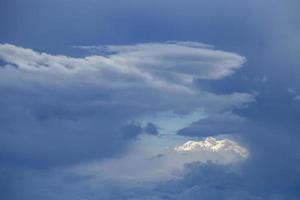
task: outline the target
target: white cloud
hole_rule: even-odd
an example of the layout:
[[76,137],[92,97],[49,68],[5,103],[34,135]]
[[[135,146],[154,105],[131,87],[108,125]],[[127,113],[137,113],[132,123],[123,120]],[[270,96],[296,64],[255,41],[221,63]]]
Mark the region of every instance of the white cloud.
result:
[[[51,87],[51,90],[78,88],[94,88],[94,91],[105,91],[112,97],[117,99],[110,99],[109,104],[116,103],[120,103],[124,104],[126,100],[133,101],[141,107],[151,105],[155,105],[160,108],[164,103],[164,108],[155,111],[164,112],[168,110],[175,110],[183,112],[190,112],[196,109],[202,109],[208,112],[222,110],[230,107],[241,106],[253,101],[253,95],[245,93],[236,93],[220,95],[194,88],[190,81],[195,78],[214,79],[219,79],[232,73],[242,65],[245,60],[245,58],[237,54],[223,51],[215,50],[210,46],[195,42],[169,42],[165,43],[151,43],[132,45],[106,46],[107,51],[106,55],[94,55],[78,58],[60,55],[51,55],[46,53],[42,53],[8,44],[0,44],[0,59],[9,64],[0,69],[0,85],[5,85],[11,87],[31,88],[36,87]],[[145,102],[144,105],[140,98],[145,95],[151,103]],[[82,97],[85,91],[80,90]],[[152,102],[152,98],[157,100]]]
[[[74,172],[86,176],[96,176],[96,179],[131,182],[147,182],[168,180],[181,178],[182,174],[182,171],[186,165],[195,162],[202,162],[203,164],[209,162],[221,165],[238,163],[248,158],[248,150],[230,139],[218,140],[212,137],[208,137],[201,141],[189,141],[180,145],[175,145],[176,143],[184,141],[184,138],[174,138],[167,136],[164,138],[159,138],[151,136],[145,136],[140,139],[142,140],[136,142],[136,147],[124,157],[109,159],[98,162],[84,164],[73,168]],[[163,140],[169,140],[166,142]]]
[[62,75],[66,80],[66,76],[70,76],[83,82],[105,83],[114,81],[120,86],[124,84],[132,84],[132,82],[143,82],[157,88],[169,89],[190,90],[187,85],[192,82],[194,78],[207,79],[220,79],[233,73],[236,69],[240,68],[245,61],[245,58],[235,53],[215,50],[210,46],[195,42],[171,42],[167,43],[151,43],[131,45],[110,45],[105,47],[107,52],[106,55],[93,55],[81,58],[77,58],[60,55],[51,55],[46,53],[42,53],[9,44],[0,44],[0,58],[6,62],[17,66],[24,73],[30,71],[31,73],[49,75],[56,77]]
[[218,50],[214,50],[211,46],[195,42],[170,42],[168,43],[154,43],[131,45],[121,45],[117,46],[113,45],[106,46],[106,50],[112,53],[109,57],[117,63],[127,66],[135,66],[144,72],[148,72],[157,76],[166,78],[170,81],[173,80],[190,81],[195,78],[206,79],[219,79],[229,75],[242,66],[246,59],[238,54]]
[[240,146],[235,142],[231,140],[228,139],[218,140],[215,138],[211,137],[207,137],[205,140],[201,141],[195,141],[191,140],[187,142],[182,145],[175,147],[175,151],[184,153],[195,152],[200,152],[204,151],[211,152],[217,152],[215,153],[222,152],[232,153],[236,154],[242,158],[247,158],[248,154],[248,150]]

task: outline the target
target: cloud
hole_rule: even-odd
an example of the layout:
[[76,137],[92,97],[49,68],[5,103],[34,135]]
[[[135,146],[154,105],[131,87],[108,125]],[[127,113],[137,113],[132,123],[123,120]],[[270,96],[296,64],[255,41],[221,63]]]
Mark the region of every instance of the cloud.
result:
[[158,128],[155,124],[151,123],[147,123],[146,127],[144,127],[145,134],[146,133],[152,135],[158,135],[159,131],[159,126]]
[[219,113],[208,116],[195,122],[190,124],[189,126],[185,127],[178,131],[179,136],[180,135],[186,136],[190,136],[203,137],[213,135],[232,134],[236,134],[242,131],[242,126],[246,123],[246,119],[238,115],[231,112],[222,112],[224,113]]
[[240,156],[242,158],[247,158],[248,154],[248,150],[240,146],[235,142],[231,140],[227,139],[222,140],[218,140],[212,137],[208,137],[203,141],[193,141],[191,140],[187,142],[182,145],[175,147],[175,151],[183,153],[196,152],[196,153],[204,151],[213,152],[218,152],[233,153]]
[[203,199],[208,199],[215,200],[220,199],[230,200],[237,199],[258,200],[262,200],[263,198],[247,187],[247,184],[243,177],[239,175],[239,170],[233,166],[227,165],[218,165],[211,163],[204,164],[200,163],[192,163],[185,168],[184,178],[173,182],[167,182],[160,184],[156,189],[160,192],[156,192],[161,195],[164,194],[171,197],[169,199],[186,199],[190,200]]
[[300,95],[296,96],[294,98],[295,101],[299,101],[300,99]]
[[125,139],[135,138],[140,134],[144,131],[143,130],[141,126],[134,124],[126,124],[128,125],[124,125],[121,129],[121,131]]
[[[174,42],[172,43],[157,43],[114,46],[107,46],[107,52],[102,55],[92,55],[84,57],[73,57],[43,53],[9,44],[0,44],[0,58],[5,64],[0,69],[0,92],[6,95],[0,100],[1,112],[1,158],[6,162],[20,162],[34,166],[67,164],[89,159],[109,157],[115,154],[125,152],[131,140],[141,133],[146,131],[156,134],[155,128],[149,124],[142,124],[145,129],[124,134],[124,126],[130,122],[142,117],[170,111],[179,114],[182,119],[193,111],[201,109],[208,113],[217,113],[224,109],[239,108],[253,101],[253,95],[245,93],[236,93],[219,95],[195,88],[190,80],[195,78],[214,79],[219,79],[232,73],[241,66],[245,59],[237,54],[213,49],[199,43]],[[155,123],[150,120],[145,123]]]
[[214,50],[212,46],[207,45],[195,42],[175,42],[161,43],[154,43],[130,45],[110,45],[99,48],[104,50],[109,53],[109,58],[119,65],[123,66],[135,66],[145,73],[149,73],[161,78],[166,79],[169,81],[175,81],[190,82],[195,78],[212,80],[216,79],[220,79],[232,74],[237,69],[241,67],[246,60],[245,58],[235,53],[227,52],[218,50]]
[[186,166],[182,172],[183,177],[179,179],[175,179],[164,181],[157,181],[145,183],[143,182],[127,182],[123,183],[99,179],[89,176],[80,175],[64,170],[53,170],[46,173],[39,171],[26,171],[28,173],[18,174],[19,186],[20,189],[9,199],[42,198],[47,200],[76,198],[89,199],[115,199],[119,200],[126,199],[154,199],[159,200],[163,199],[178,200],[184,199],[191,200],[202,198],[205,199],[223,199],[228,200],[237,199],[255,200],[270,199],[274,200],[277,198],[266,198],[248,186],[247,180],[241,175],[238,167],[229,165],[219,165],[212,163],[202,163],[196,162]]
[[[124,156],[91,163],[91,162],[76,166],[71,170],[75,173],[81,176],[92,176],[100,181],[101,179],[127,183],[131,184],[137,182],[144,183],[156,181],[176,180],[182,178],[182,173],[186,165],[196,162],[207,163],[213,163],[218,165],[231,164],[233,165],[246,160],[249,153],[247,149],[239,145],[238,143],[228,139],[218,140],[212,137],[209,137],[199,141],[190,141],[182,143],[178,145],[173,144],[169,145],[161,140],[167,140],[171,141],[175,138],[165,136],[163,139],[151,136],[145,136],[136,141],[133,149],[132,149]],[[183,141],[187,139],[184,138],[179,138]]]
[[0,58],[4,61],[14,65],[23,70],[44,73],[49,73],[68,75],[75,75],[89,73],[89,75],[95,73],[99,76],[93,77],[92,81],[99,82],[105,78],[105,75],[110,75],[110,79],[116,80],[120,79],[126,82],[131,82],[129,77],[139,79],[151,85],[158,87],[179,86],[185,82],[191,82],[194,78],[207,79],[220,79],[233,73],[236,69],[240,68],[245,61],[245,58],[237,54],[213,49],[206,46],[200,43],[178,42],[172,43],[154,43],[131,45],[121,45],[117,46],[113,45],[105,46],[106,55],[94,55],[81,58],[75,58],[59,55],[55,56],[44,53],[39,53],[32,50],[23,48],[8,44],[2,44],[0,47]]
[[142,134],[157,135],[159,134],[158,129],[159,131],[159,126],[158,128],[155,124],[148,122],[143,128],[142,125],[138,124],[139,123],[134,123],[126,124],[121,127],[121,134],[123,135],[124,139],[129,139],[136,138],[140,135]]
[[[162,91],[173,90],[193,90],[186,81],[180,81],[181,89],[170,85],[173,80],[168,77],[169,84],[162,84],[161,91],[146,86],[144,80],[131,76],[115,76],[86,73],[86,77],[82,75],[56,77],[47,73],[40,75],[36,72],[15,70],[16,64],[10,64],[11,73],[1,69],[0,127],[1,136],[0,140],[1,166],[8,160],[18,157],[20,166],[26,164],[29,158],[38,163],[49,158],[57,164],[57,156],[62,155],[61,163],[71,160],[81,161],[86,157],[98,158],[115,156],[113,149],[119,153],[134,138],[123,141],[119,128],[124,126],[123,122],[141,115],[152,115],[151,108],[160,113],[165,109],[180,111],[181,120],[189,116],[181,113],[189,111],[188,107],[203,107],[208,110],[207,117],[218,115],[220,110],[227,111],[241,103],[240,94],[234,96],[231,92],[256,90],[260,93],[255,104],[247,109],[248,113],[238,113],[241,118],[247,117],[247,126],[238,127],[238,134],[251,150],[251,156],[237,173],[229,166],[194,164],[186,169],[186,176],[181,180],[162,183],[130,185],[126,184],[115,184],[108,181],[95,184],[94,178],[75,175],[69,172],[60,173],[53,169],[30,171],[30,169],[15,170],[11,165],[0,171],[1,187],[0,191],[2,199],[42,199],[46,200],[69,199],[189,199],[230,199],[299,200],[299,131],[299,103],[292,100],[294,95],[288,95],[281,89],[290,87],[299,92],[299,23],[299,0],[279,1],[199,1],[195,0],[189,1],[130,1],[129,6],[119,6],[120,1],[90,1],[87,9],[81,9],[87,6],[87,1],[59,2],[63,5],[58,7],[56,1],[8,1],[1,6],[4,23],[1,32],[2,41],[15,41],[21,44],[28,44],[55,52],[65,51],[61,46],[77,44],[113,43],[117,42],[122,43],[183,38],[188,39],[200,39],[215,45],[219,48],[241,53],[247,57],[247,67],[243,67],[236,75],[217,81],[207,81],[207,92],[195,96],[178,93],[178,95],[167,93],[165,99]],[[208,132],[222,132],[228,130],[233,122],[219,123],[216,119],[216,124],[211,128],[207,128]],[[269,80],[263,85],[255,81],[265,74]],[[32,152],[42,152],[39,160]],[[101,79],[96,86],[93,76]],[[227,127],[214,130],[217,125]],[[41,12],[30,12],[34,7]],[[10,138],[5,138],[3,133],[9,133]],[[51,148],[52,154],[44,151]],[[213,91],[223,95],[212,95]],[[249,126],[248,121],[257,123]],[[201,131],[194,129],[197,135]],[[89,142],[85,137],[91,137]],[[31,134],[40,132],[44,134]]]

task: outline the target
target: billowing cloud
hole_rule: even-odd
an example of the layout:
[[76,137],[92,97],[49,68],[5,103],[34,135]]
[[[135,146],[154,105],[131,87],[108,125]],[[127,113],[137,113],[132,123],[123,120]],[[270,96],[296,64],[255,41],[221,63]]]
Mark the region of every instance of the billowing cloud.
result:
[[241,157],[242,158],[247,158],[248,154],[248,150],[240,146],[235,142],[231,140],[228,139],[218,140],[212,137],[208,137],[203,141],[193,141],[191,140],[187,142],[182,145],[175,147],[175,151],[184,153],[195,152],[195,153],[204,151],[213,152],[219,152],[232,153],[237,155]]
[[[300,155],[299,151],[300,131],[300,105],[298,99],[300,88],[299,73],[300,55],[300,23],[299,0],[274,1],[268,0],[241,1],[237,0],[220,1],[202,0],[158,0],[146,1],[142,0],[122,1],[112,0],[94,1],[59,1],[46,0],[42,1],[0,1],[1,42],[9,42],[33,48],[38,48],[41,52],[11,45],[0,46],[0,199],[19,200],[61,200],[70,199],[109,200],[203,200],[300,200]],[[130,181],[121,182],[101,179],[92,173],[85,175],[71,171],[78,163],[93,164],[88,159],[100,161],[123,158],[132,153],[138,143],[146,149],[152,147],[147,165],[138,161],[132,171],[141,168],[140,164],[150,171],[155,163],[160,167],[160,161],[167,158],[166,154],[154,153],[158,145],[170,147],[170,151],[190,140],[195,144],[212,134],[219,142],[225,132],[231,140],[237,141],[252,153],[247,160],[238,164],[192,163],[180,170],[183,175],[180,179],[147,183]],[[179,39],[204,41],[217,46],[206,45],[196,42],[174,42],[131,45],[138,42],[173,40]],[[82,50],[64,48],[73,45],[95,45],[102,44],[126,44],[100,47],[84,47],[92,51],[81,56]],[[219,48],[227,60],[235,64],[225,65],[222,59],[218,68],[212,58]],[[257,91],[256,101],[245,109],[233,109],[247,104],[253,97],[242,92]],[[243,56],[237,59],[227,55],[236,52],[247,57],[247,65],[237,65]],[[171,51],[163,48],[169,46],[178,53],[174,64]],[[211,54],[202,59],[198,50]],[[134,124],[134,133],[124,128]],[[139,132],[146,133],[146,126],[149,134],[145,136]],[[129,46],[129,50],[122,50],[125,46]],[[179,131],[180,135],[169,135]],[[198,84],[191,82],[195,77]],[[41,165],[46,168],[35,169]],[[215,74],[212,68],[220,72]],[[291,88],[288,94],[285,88]],[[157,130],[149,124],[155,124]],[[213,67],[208,69],[203,64]],[[192,55],[184,53],[193,51]],[[186,69],[177,69],[181,66]]]
[[[78,166],[72,169],[73,172],[82,176],[92,176],[96,179],[101,180],[111,180],[119,182],[135,183],[136,182],[144,182],[163,181],[182,178],[182,172],[185,166],[194,162],[207,163],[213,163],[219,165],[231,164],[233,165],[238,163],[247,159],[249,154],[248,150],[237,143],[229,139],[224,139],[218,140],[212,137],[209,137],[199,141],[189,141],[178,145],[174,145],[180,141],[173,141],[175,144],[168,144],[160,140],[167,140],[171,141],[175,139],[171,137],[166,137],[162,139],[151,136],[145,136],[135,143],[135,147],[124,156],[120,158],[113,158],[91,163],[86,163]],[[182,141],[186,138],[176,138]],[[152,143],[148,141],[152,139]]]
[[141,117],[170,111],[183,118],[196,110],[202,110],[208,113],[217,113],[223,110],[240,107],[253,101],[253,95],[245,93],[235,93],[218,95],[213,93],[195,88],[192,80],[196,78],[211,79],[220,79],[231,74],[243,64],[245,58],[235,53],[221,51],[200,43],[186,42],[170,42],[166,43],[150,43],[133,45],[107,46],[105,52],[84,57],[73,57],[62,55],[54,55],[43,53],[9,44],[0,44],[0,59],[5,63],[0,69],[0,91],[6,96],[0,100],[1,112],[1,157],[8,157],[11,162],[37,163],[45,165],[77,162],[82,160],[106,157],[119,152],[138,135],[145,132],[155,135],[159,127],[151,126],[152,121],[148,121],[143,124],[143,130],[138,127],[128,127],[128,122],[136,120]]
[[[247,186],[247,181],[241,175],[239,169],[241,163],[236,161],[224,162],[226,155],[216,151],[209,155],[204,149],[197,152],[198,156],[190,154],[182,154],[173,150],[165,154],[154,154],[159,152],[153,145],[151,151],[144,146],[142,146],[129,153],[128,155],[99,162],[90,162],[80,165],[63,168],[59,168],[45,172],[41,171],[32,171],[28,170],[24,173],[18,174],[20,191],[13,196],[16,199],[21,196],[32,197],[42,197],[47,199],[66,198],[72,197],[77,198],[104,199],[171,199],[173,200],[207,198],[212,199],[217,199],[221,196],[225,199],[262,199]],[[218,162],[211,160],[213,158],[217,158]],[[29,190],[33,186],[36,190]],[[207,137],[207,141],[213,139]],[[193,155],[194,159],[188,158]],[[205,142],[205,140],[197,142]]]

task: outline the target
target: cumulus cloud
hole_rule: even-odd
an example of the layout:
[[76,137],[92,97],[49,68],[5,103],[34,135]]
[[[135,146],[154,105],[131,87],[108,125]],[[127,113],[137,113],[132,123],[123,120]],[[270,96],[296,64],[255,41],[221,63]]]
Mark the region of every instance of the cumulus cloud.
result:
[[[61,45],[68,45],[100,42],[128,42],[158,40],[169,38],[201,39],[216,44],[219,49],[241,52],[246,55],[249,63],[234,76],[223,79],[206,79],[199,83],[200,88],[207,88],[207,92],[196,90],[190,82],[190,74],[178,75],[168,74],[167,70],[151,72],[155,79],[134,73],[121,74],[111,66],[111,71],[102,70],[105,72],[79,70],[75,73],[70,73],[71,69],[62,73],[37,61],[37,66],[47,66],[44,74],[39,70],[20,69],[20,65],[0,60],[0,65],[6,68],[0,67],[0,180],[0,199],[19,200],[95,199],[100,200],[148,199],[197,200],[201,199],[248,200],[299,200],[299,179],[300,175],[299,132],[300,111],[298,101],[293,101],[299,89],[299,34],[299,0],[275,1],[242,1],[238,0],[220,1],[198,0],[184,1],[171,0],[161,1],[130,1],[129,6],[119,6],[120,1],[74,1],[70,7],[69,1],[61,1],[62,5],[58,7],[56,1],[26,1],[26,6],[16,1],[6,1],[1,7],[1,41],[16,41],[23,44],[46,45],[40,48],[62,51]],[[86,158],[98,158],[116,156],[123,147],[134,141],[136,137],[128,137],[124,143],[124,133],[120,130],[127,122],[140,116],[152,116],[153,112],[162,113],[166,110],[175,110],[179,120],[169,120],[177,125],[180,120],[195,122],[187,119],[195,108],[203,108],[207,117],[200,122],[191,129],[185,131],[184,137],[189,135],[189,131],[201,136],[226,132],[234,133],[243,128],[243,134],[238,135],[251,150],[251,158],[244,162],[241,170],[225,165],[194,163],[185,168],[183,178],[175,180],[150,184],[122,184],[96,180],[91,176],[84,176],[72,173],[63,167],[40,170],[23,167],[30,160],[36,165],[42,161],[60,162],[81,161]],[[241,128],[236,119],[225,121],[232,116],[221,113],[248,102],[249,96],[238,93],[234,96],[233,91],[248,91],[255,90],[259,92],[258,101],[239,116],[247,118],[247,125]],[[193,42],[167,42],[173,44],[214,50],[214,47]],[[106,58],[114,54],[95,48],[94,53]],[[258,83],[256,78],[264,75],[269,78],[265,84]],[[11,165],[5,166],[4,162],[17,160],[20,168]],[[84,60],[80,66],[87,67],[91,64],[85,61],[86,56],[74,58]],[[294,88],[289,96],[281,90],[288,87]],[[164,154],[156,154],[155,158],[164,158]],[[41,12],[30,12],[34,7]],[[207,73],[196,77],[207,78]],[[11,60],[19,60],[15,55]],[[160,128],[159,133],[167,130]],[[184,127],[190,127],[186,122]]]
[[[147,136],[140,139],[144,141],[137,141],[134,148],[126,155],[120,158],[114,158],[92,163],[87,163],[78,166],[71,170],[82,176],[93,176],[97,179],[110,180],[121,182],[133,183],[138,182],[144,182],[163,181],[182,178],[182,171],[185,166],[194,162],[208,163],[213,163],[218,165],[231,164],[236,164],[247,159],[249,153],[247,149],[238,144],[238,143],[228,139],[218,140],[212,137],[209,137],[199,141],[190,141],[177,145],[172,144],[168,146],[166,142],[159,141],[163,139]],[[171,137],[166,137],[165,140],[175,140]],[[180,138],[181,142],[185,140],[185,138]],[[152,142],[148,143],[150,139]]]
[[[0,92],[6,97],[0,99],[0,124],[1,128],[0,139],[0,160],[5,166],[0,169],[13,178],[14,182],[9,183],[11,188],[18,188],[18,194],[7,192],[8,199],[60,199],[78,198],[101,199],[161,199],[165,192],[154,192],[155,187],[151,183],[180,178],[186,165],[199,160],[202,164],[210,161],[218,164],[233,163],[240,160],[237,154],[203,151],[197,153],[183,154],[175,151],[173,147],[183,144],[187,139],[176,135],[164,135],[160,133],[173,133],[203,117],[203,113],[211,115],[235,108],[241,108],[253,101],[253,95],[246,93],[217,94],[194,87],[192,80],[196,78],[215,80],[228,76],[241,66],[245,59],[237,54],[223,51],[214,50],[211,46],[190,42],[170,42],[161,43],[115,46],[107,46],[104,52],[84,57],[74,57],[42,53],[8,44],[0,45],[0,59],[4,63],[0,70]],[[173,127],[174,121],[178,126]],[[141,188],[135,189],[142,183]]]
[[25,197],[49,199],[49,200],[74,198],[89,199],[118,199],[116,200],[128,199],[132,200],[137,199],[144,199],[159,200],[163,199],[178,200],[186,199],[191,200],[196,200],[200,198],[216,200],[221,198],[227,200],[239,199],[254,200],[270,199],[274,200],[277,198],[266,198],[248,185],[247,180],[240,173],[238,166],[226,165],[220,165],[209,162],[207,163],[196,162],[187,165],[182,172],[182,178],[169,180],[148,182],[133,182],[129,181],[123,182],[109,181],[102,178],[88,175],[84,175],[64,170],[53,170],[47,173],[29,171],[23,174],[18,174],[20,189],[18,193],[13,195],[10,199],[19,199]]
[[141,133],[157,134],[157,128],[149,124],[143,124],[143,130],[136,130],[130,133],[124,127],[129,122],[143,116],[148,116],[158,113],[170,111],[177,113],[183,118],[193,111],[201,109],[208,113],[217,113],[223,110],[240,107],[253,101],[253,95],[245,93],[236,93],[219,95],[195,88],[191,80],[195,78],[212,79],[220,79],[231,74],[242,65],[245,58],[235,53],[221,51],[200,43],[190,42],[170,42],[130,45],[106,46],[106,52],[84,57],[73,57],[43,53],[9,44],[0,44],[0,58],[5,64],[0,69],[0,91],[7,97],[1,99],[1,157],[6,158],[13,162],[37,163],[52,164],[76,162],[87,159],[106,157],[119,152],[119,150],[126,148],[129,141],[134,139]]
[[191,152],[199,152],[203,151],[214,152],[219,152],[232,153],[237,155],[241,157],[242,158],[246,158],[248,155],[248,150],[240,146],[235,142],[231,140],[228,139],[218,140],[212,137],[208,137],[203,141],[193,141],[191,140],[187,142],[182,145],[175,147],[175,151],[184,153]]

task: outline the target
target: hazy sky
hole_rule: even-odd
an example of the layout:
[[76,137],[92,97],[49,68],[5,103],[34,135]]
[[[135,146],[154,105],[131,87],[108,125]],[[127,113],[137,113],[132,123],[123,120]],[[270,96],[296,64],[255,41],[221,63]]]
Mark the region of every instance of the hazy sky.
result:
[[300,134],[300,56],[300,3],[296,0],[254,0],[250,1],[232,0],[151,0],[0,0],[0,199],[7,200],[163,200],[241,200],[298,200],[300,196],[300,152],[299,148]]

